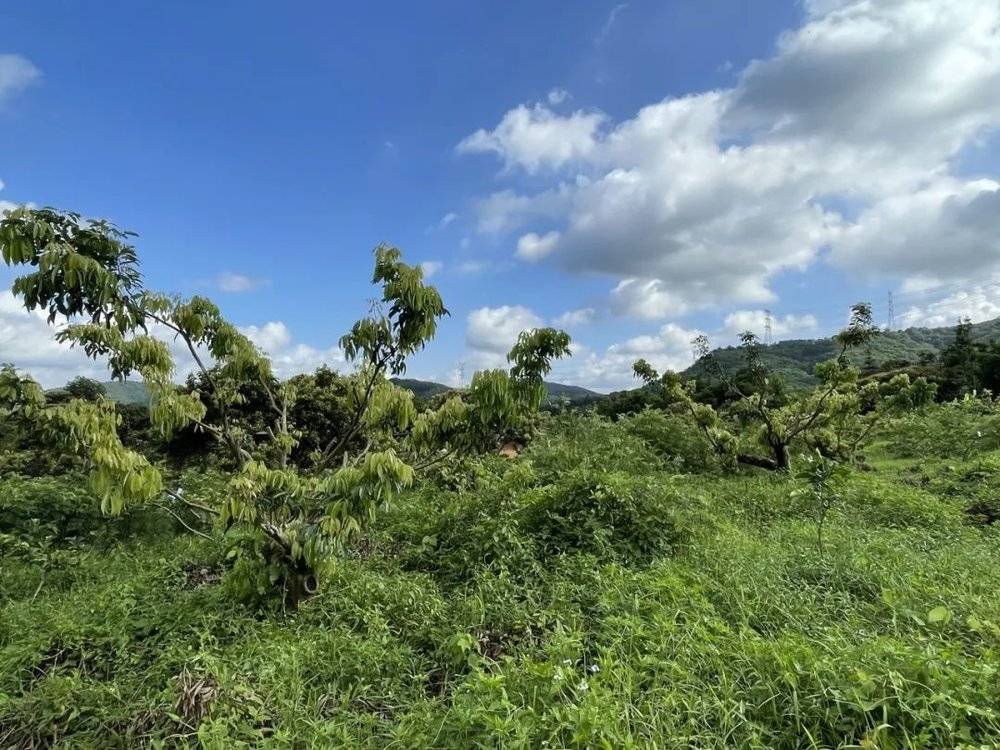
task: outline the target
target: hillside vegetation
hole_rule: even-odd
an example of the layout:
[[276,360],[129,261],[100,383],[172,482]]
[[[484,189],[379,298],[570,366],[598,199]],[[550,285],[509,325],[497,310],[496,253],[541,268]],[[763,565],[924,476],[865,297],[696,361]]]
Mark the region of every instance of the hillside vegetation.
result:
[[[150,400],[149,391],[142,382],[130,381],[124,382],[106,381],[101,384],[110,398],[121,404],[131,404],[147,406]],[[551,403],[564,399],[572,403],[591,401],[600,398],[600,394],[582,387],[545,381],[544,385],[546,390],[545,401]],[[453,391],[452,387],[437,382],[406,378],[392,378],[391,382],[400,387],[413,393],[416,398],[426,401]]]
[[[918,363],[922,358],[938,357],[955,339],[955,326],[935,328],[910,328],[905,330],[884,332],[865,347],[852,353],[851,358],[856,365],[882,367],[889,363],[911,362]],[[818,381],[815,375],[816,365],[835,356],[836,344],[832,337],[820,339],[784,340],[762,348],[761,358],[771,371],[782,376],[790,387],[802,388],[816,385]],[[980,344],[1000,340],[1000,318],[971,325],[972,339]],[[722,366],[734,371],[742,366],[743,358],[739,347],[722,347],[713,351],[713,356]],[[706,363],[699,361],[686,370],[685,374],[695,377],[710,377]]]
[[[74,476],[0,480],[0,538],[6,543],[0,595],[0,745],[24,747],[61,743],[107,748],[157,744],[210,747],[763,747],[979,748],[1000,743],[1000,597],[996,597],[1000,538],[984,512],[1000,484],[999,419],[974,420],[941,406],[884,434],[875,471],[850,476],[827,523],[825,554],[815,548],[815,509],[796,481],[781,475],[727,475],[701,463],[697,434],[653,415],[613,424],[585,416],[558,417],[517,461],[489,458],[446,470],[398,499],[332,571],[323,591],[292,614],[262,613],[237,602],[223,540],[196,538],[155,508],[108,522]],[[226,493],[222,475],[178,478],[209,501]],[[969,436],[975,425],[990,427],[988,443]],[[934,437],[944,430],[952,442],[942,446]]]

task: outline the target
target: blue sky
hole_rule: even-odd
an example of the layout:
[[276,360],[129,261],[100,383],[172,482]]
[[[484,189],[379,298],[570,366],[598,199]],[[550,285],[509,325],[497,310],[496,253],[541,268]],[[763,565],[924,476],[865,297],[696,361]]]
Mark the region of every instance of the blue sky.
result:
[[[426,262],[452,313],[435,342],[410,365],[412,376],[454,381],[456,366],[492,367],[519,327],[562,322],[573,334],[578,353],[556,375],[601,390],[629,385],[628,363],[638,355],[679,368],[690,355],[687,340],[701,330],[724,344],[743,326],[761,328],[764,307],[773,311],[779,337],[825,335],[836,328],[852,300],[897,294],[897,316],[917,325],[950,322],[960,313],[982,318],[1000,314],[996,283],[1000,159],[994,133],[1000,121],[1000,48],[992,2],[919,0],[778,2],[451,2],[363,4],[228,2],[129,2],[71,3],[6,1],[0,19],[0,202],[51,205],[113,220],[136,231],[149,286],[181,294],[208,293],[290,372],[338,360],[334,342],[367,307],[372,246],[383,240],[400,246],[410,262]],[[37,326],[0,299],[0,354],[53,383],[84,364],[35,335]]]

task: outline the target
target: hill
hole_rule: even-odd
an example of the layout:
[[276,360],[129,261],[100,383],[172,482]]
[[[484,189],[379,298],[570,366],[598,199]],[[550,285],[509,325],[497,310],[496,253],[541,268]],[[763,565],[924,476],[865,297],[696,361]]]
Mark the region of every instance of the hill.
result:
[[[119,403],[145,405],[149,405],[149,393],[142,381],[132,381],[124,382],[108,381],[102,383],[109,397]],[[547,395],[546,400],[550,402],[563,397],[573,403],[581,403],[598,398],[602,395],[579,386],[546,382]],[[420,399],[429,399],[453,389],[449,386],[432,381],[404,378],[393,378],[392,382],[402,388],[409,390]]]
[[106,381],[101,384],[105,389],[108,396],[115,401],[122,404],[132,404],[144,406],[148,406],[150,401],[149,393],[144,383],[140,381],[128,381],[124,382],[112,381]]
[[447,392],[453,390],[449,386],[436,382],[405,378],[391,378],[391,381],[398,387],[411,391],[417,398],[426,400]]
[[[545,401],[551,403],[558,399],[565,399],[572,403],[582,403],[599,398],[603,395],[579,386],[549,382],[545,382],[547,395]],[[450,386],[432,381],[424,381],[416,379],[392,378],[393,383],[414,393],[418,398],[427,399],[452,390]]]
[[[905,330],[884,332],[875,338],[869,346],[852,354],[852,359],[859,365],[869,362],[881,367],[887,363],[900,361],[917,362],[925,355],[937,355],[955,339],[954,326],[934,328],[913,327]],[[761,348],[761,358],[771,371],[782,374],[790,387],[808,387],[816,384],[814,369],[817,364],[836,355],[838,348],[831,338],[786,340]],[[716,361],[729,372],[736,372],[743,364],[743,356],[738,347],[724,347],[712,351]],[[1000,318],[972,325],[973,340],[980,341],[1000,340]],[[707,363],[700,359],[683,373],[695,377],[707,374]]]

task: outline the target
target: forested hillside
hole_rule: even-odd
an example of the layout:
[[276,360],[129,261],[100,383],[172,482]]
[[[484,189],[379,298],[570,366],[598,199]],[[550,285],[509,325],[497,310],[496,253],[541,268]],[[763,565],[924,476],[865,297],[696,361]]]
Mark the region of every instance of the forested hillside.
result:
[[[955,338],[955,326],[934,328],[910,328],[905,330],[884,332],[863,348],[851,353],[852,362],[860,366],[884,367],[887,363],[911,362],[916,363],[929,356],[938,356]],[[790,387],[810,387],[818,382],[814,371],[817,364],[835,355],[836,342],[832,338],[785,340],[761,348],[760,357],[772,371],[783,376]],[[1000,341],[1000,318],[971,325],[972,339],[977,342]],[[743,365],[743,356],[738,346],[715,349],[712,354],[718,364],[733,372]],[[686,370],[685,374],[696,377],[711,376],[705,362],[698,362]]]

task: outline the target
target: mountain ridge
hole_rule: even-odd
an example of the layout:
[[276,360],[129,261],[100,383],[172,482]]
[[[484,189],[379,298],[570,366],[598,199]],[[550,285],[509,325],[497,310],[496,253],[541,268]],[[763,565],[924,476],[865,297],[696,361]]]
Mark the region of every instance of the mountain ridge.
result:
[[[879,367],[892,362],[918,362],[921,356],[938,355],[954,340],[955,325],[938,327],[916,327],[882,332],[867,346],[849,355],[856,365],[871,363]],[[808,388],[817,383],[814,373],[815,365],[831,358],[837,354],[835,336],[809,339],[786,339],[760,348],[761,360],[774,372],[782,375],[791,388]],[[149,394],[141,381],[107,381],[102,383],[109,397],[121,404],[149,405]],[[609,396],[581,386],[546,381],[547,403],[553,403],[555,399],[565,398],[572,404],[584,404],[602,399]],[[419,398],[428,399],[450,391],[453,387],[434,381],[409,378],[392,378],[395,384],[412,392]],[[743,366],[743,354],[737,345],[714,348],[711,354],[717,363],[730,372],[735,372]],[[972,337],[976,342],[1000,341],[1000,317],[971,325]],[[708,365],[704,357],[681,372],[689,377],[708,376]]]
[[[106,381],[101,383],[109,397],[118,403],[148,406],[150,400],[148,391],[142,381]],[[545,383],[547,392],[546,401],[551,403],[555,398],[566,398],[572,403],[590,400],[601,397],[603,395],[580,386],[549,382]],[[417,398],[428,399],[455,390],[450,386],[436,382],[409,378],[391,378],[392,382],[398,386],[411,391]]]
[[[857,365],[872,363],[879,368],[890,362],[918,362],[922,356],[938,355],[955,339],[955,326],[939,327],[912,327],[900,330],[883,331],[868,345],[850,353],[849,358]],[[815,365],[836,356],[838,350],[834,336],[816,339],[789,339],[760,347],[760,358],[773,372],[782,374],[790,387],[810,387],[818,382],[814,374]],[[743,353],[737,345],[712,349],[711,357],[726,370],[734,372],[743,366]],[[972,325],[972,339],[977,342],[1000,340],[1000,317]],[[708,375],[708,364],[703,357],[681,373],[691,377]]]

